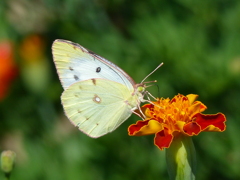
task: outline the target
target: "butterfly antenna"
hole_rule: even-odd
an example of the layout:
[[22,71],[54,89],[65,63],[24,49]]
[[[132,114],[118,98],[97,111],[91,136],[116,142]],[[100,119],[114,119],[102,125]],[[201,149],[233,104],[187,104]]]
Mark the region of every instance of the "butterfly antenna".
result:
[[159,68],[163,65],[163,61],[161,64],[156,67],[153,71],[144,78],[141,82],[142,83],[151,75]]
[[[156,83],[158,81],[156,80],[152,81],[143,82],[145,83],[143,84],[152,83]],[[153,85],[148,85],[150,86],[146,86],[149,87]]]

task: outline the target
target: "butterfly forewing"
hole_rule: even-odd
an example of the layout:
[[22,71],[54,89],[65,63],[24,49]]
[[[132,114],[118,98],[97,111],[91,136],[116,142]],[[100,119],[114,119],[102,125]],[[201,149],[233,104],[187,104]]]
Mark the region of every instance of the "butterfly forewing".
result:
[[52,47],[52,51],[54,60],[61,82],[64,89],[68,88],[72,84],[81,81],[94,78],[101,78],[106,79],[123,84],[129,89],[132,90],[135,83],[130,76],[129,76],[121,69],[114,64],[109,61],[98,55],[75,43],[68,41],[58,39],[60,40],[55,40]]
[[138,87],[129,75],[128,75],[121,69],[113,63],[77,44],[69,41],[59,39],[54,41],[52,48],[53,57],[58,74],[64,90],[61,98],[65,113],[69,120],[82,131],[91,137],[97,138],[114,130],[128,118],[139,105],[143,98],[142,91],[140,91]]
[[62,102],[65,112],[67,116],[76,127],[77,125],[79,129],[88,135],[95,138],[99,137],[114,130],[128,118],[131,114],[133,109],[137,108],[138,98],[136,95],[132,95],[133,92],[131,91],[125,86],[119,83],[104,79],[91,79],[74,83],[64,91],[61,97]]

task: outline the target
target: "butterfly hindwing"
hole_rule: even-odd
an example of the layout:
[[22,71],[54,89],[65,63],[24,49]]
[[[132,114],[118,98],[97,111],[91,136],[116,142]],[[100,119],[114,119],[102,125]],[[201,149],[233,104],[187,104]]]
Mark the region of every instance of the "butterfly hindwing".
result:
[[111,62],[96,54],[75,43],[68,41],[59,39],[54,41],[52,48],[53,56],[54,60],[62,85],[64,89],[68,88],[72,84],[81,81],[94,78],[99,78],[108,79],[122,84],[126,86],[130,89],[133,89],[133,86],[135,83],[124,71],[117,66]]
[[61,98],[65,113],[69,120],[82,131],[91,137],[97,138],[114,130],[127,119],[136,108],[138,108],[140,103],[143,100],[144,84],[136,84],[128,74],[127,74],[120,68],[111,62],[79,45],[70,41],[58,39],[53,42],[52,49],[53,57],[60,81],[64,89],[64,91]]
[[130,116],[132,112],[131,110],[137,107],[137,96],[132,96],[132,92],[125,86],[117,82],[112,81],[104,79],[91,79],[74,83],[66,89],[63,93],[61,97],[62,103],[66,114],[70,121],[82,131],[88,135],[95,138],[99,137],[114,130],[121,124]]

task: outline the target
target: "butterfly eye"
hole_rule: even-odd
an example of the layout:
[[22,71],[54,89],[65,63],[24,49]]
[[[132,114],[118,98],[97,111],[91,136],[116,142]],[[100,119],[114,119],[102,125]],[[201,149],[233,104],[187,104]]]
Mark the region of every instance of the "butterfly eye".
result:
[[101,71],[101,67],[97,67],[96,70],[97,74],[98,73]]
[[145,91],[145,87],[140,85],[140,86],[137,87],[137,91],[142,93],[143,92]]

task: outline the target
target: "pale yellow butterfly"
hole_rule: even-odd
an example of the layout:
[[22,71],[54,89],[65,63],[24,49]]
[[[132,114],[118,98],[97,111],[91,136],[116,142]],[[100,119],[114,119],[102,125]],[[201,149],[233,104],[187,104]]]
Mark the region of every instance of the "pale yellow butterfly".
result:
[[[104,135],[115,130],[120,125],[131,115],[133,111],[139,108],[141,102],[143,102],[143,94],[145,91],[145,87],[144,83],[136,84],[132,78],[115,64],[77,44],[69,41],[57,39],[53,42],[52,49],[53,57],[61,83],[64,89],[61,99],[66,115],[73,124],[79,128],[83,132],[91,137],[96,138]],[[158,67],[162,65],[161,63]]]

